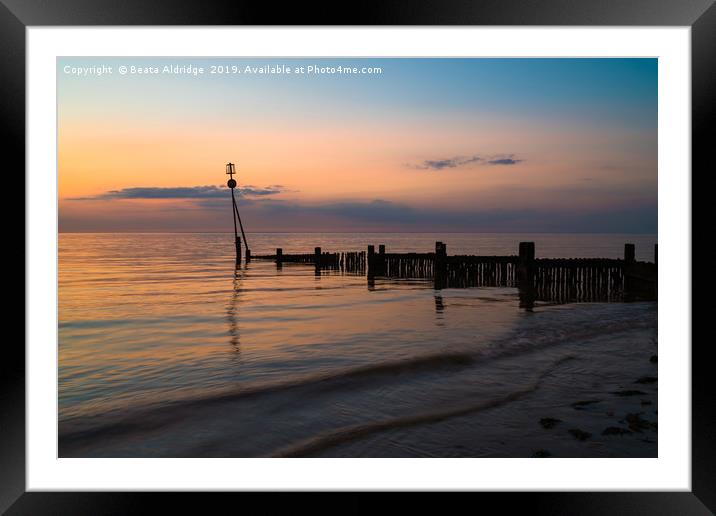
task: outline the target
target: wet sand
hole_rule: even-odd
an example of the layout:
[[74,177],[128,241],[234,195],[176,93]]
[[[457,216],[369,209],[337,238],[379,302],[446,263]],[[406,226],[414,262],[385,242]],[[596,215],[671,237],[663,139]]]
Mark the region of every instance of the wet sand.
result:
[[[657,342],[654,330],[638,329],[579,342],[579,353],[568,351],[576,347],[574,343],[539,354],[559,355],[561,351],[567,351],[540,379],[537,388],[504,404],[430,424],[400,429],[374,436],[361,442],[354,441],[343,446],[330,447],[309,456],[334,457],[346,456],[395,457],[399,456],[446,457],[658,457],[657,429],[658,407],[657,384]],[[371,453],[377,449],[381,450],[380,454]],[[522,355],[519,360],[530,359]]]

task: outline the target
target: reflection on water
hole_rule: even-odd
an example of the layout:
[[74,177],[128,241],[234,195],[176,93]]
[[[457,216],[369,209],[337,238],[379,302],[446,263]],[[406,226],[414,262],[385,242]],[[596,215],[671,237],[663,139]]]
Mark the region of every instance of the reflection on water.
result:
[[442,295],[435,295],[435,302],[436,324],[439,326],[444,326],[443,317],[443,312],[445,308],[443,301]]
[[243,273],[239,264],[234,268],[233,291],[230,302],[227,308],[227,318],[229,325],[229,329],[230,343],[236,352],[237,356],[240,352],[240,340],[238,318],[238,314],[241,291],[241,282]]
[[[86,453],[129,455],[270,455],[295,446],[297,442],[366,421],[405,421],[405,415],[421,411],[429,421],[433,408],[478,406],[472,398],[491,399],[529,388],[556,356],[544,355],[531,361],[520,375],[500,364],[504,357],[629,328],[655,328],[653,304],[615,305],[569,305],[553,310],[513,288],[433,289],[431,282],[404,280],[394,281],[316,270],[311,266],[255,261],[234,268],[232,240],[225,234],[107,234],[97,235],[61,234],[59,244],[59,408],[61,443],[94,443]],[[367,242],[387,244],[389,250],[405,251],[434,240],[434,235],[267,235],[251,235],[254,255],[279,247],[302,252],[320,245],[326,250],[361,250]],[[589,238],[551,235],[543,239],[533,236],[538,249],[558,249],[567,256],[619,256],[626,237],[597,235],[589,248]],[[454,240],[443,237],[455,252],[495,254],[511,252],[520,236],[456,235]],[[162,430],[135,450],[137,439],[113,441],[98,429],[141,429],[142,435],[152,427]],[[641,237],[636,249],[653,249],[653,237]],[[196,436],[205,434],[207,441],[197,449]],[[237,399],[238,393],[263,393]],[[531,315],[519,306],[533,306]],[[293,386],[277,392],[275,385]],[[240,422],[229,415],[242,413]]]

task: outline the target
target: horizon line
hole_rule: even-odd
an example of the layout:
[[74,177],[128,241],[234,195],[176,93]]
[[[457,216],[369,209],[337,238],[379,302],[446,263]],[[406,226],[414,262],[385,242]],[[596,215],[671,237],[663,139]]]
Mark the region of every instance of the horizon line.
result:
[[[445,234],[485,234],[496,235],[523,234],[576,235],[647,235],[651,236],[658,235],[658,232],[628,232],[587,231],[581,232],[557,231],[439,231],[365,231],[355,230],[353,231],[246,231],[246,234],[352,234],[432,234],[436,233]],[[116,231],[59,231],[58,229],[57,234],[223,234],[232,235],[233,231]]]

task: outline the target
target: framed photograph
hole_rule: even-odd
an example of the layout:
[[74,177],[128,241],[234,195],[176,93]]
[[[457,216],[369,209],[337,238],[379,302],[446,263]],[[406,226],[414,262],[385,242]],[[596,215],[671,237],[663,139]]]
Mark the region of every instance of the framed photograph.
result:
[[503,507],[527,506],[538,513],[708,514],[716,509],[711,393],[706,352],[691,344],[692,169],[706,166],[708,114],[713,114],[716,13],[712,0],[662,3],[510,2],[498,6],[465,2],[365,5],[349,21],[316,6],[300,12],[237,11],[235,4],[93,3],[3,2],[3,109],[8,147],[26,169],[25,347],[3,363],[0,509],[10,514],[125,514],[139,503],[140,491],[529,491],[522,499],[498,500]]

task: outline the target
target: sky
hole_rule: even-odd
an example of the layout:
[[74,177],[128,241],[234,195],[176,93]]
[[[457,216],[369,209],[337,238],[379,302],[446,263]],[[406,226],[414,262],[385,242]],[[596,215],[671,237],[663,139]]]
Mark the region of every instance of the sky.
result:
[[157,232],[234,231],[225,165],[236,163],[239,208],[246,231],[303,231],[657,233],[657,59],[616,59],[352,58],[348,59],[234,58],[96,58],[59,58],[57,62],[59,231],[64,232]]

